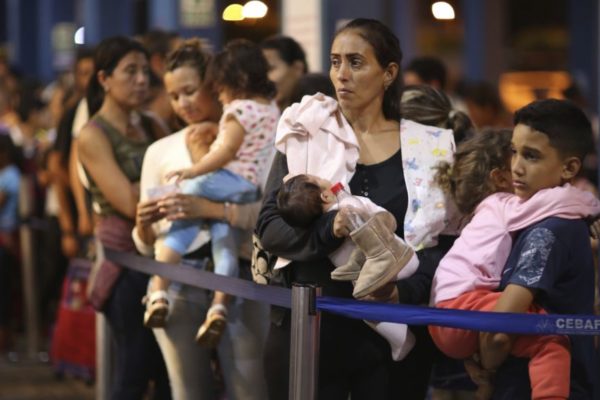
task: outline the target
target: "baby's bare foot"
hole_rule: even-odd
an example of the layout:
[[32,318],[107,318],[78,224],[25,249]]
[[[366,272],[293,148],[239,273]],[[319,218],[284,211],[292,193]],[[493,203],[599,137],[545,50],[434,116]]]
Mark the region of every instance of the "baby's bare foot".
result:
[[492,333],[482,332],[480,335],[480,344],[481,364],[484,369],[494,371],[505,361],[511,350],[512,344],[510,336],[504,333]]

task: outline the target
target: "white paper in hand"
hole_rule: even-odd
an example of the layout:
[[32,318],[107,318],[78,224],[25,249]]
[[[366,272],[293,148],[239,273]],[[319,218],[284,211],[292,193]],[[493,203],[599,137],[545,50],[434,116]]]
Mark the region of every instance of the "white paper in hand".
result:
[[158,199],[172,194],[179,193],[180,189],[178,185],[174,184],[170,184],[162,185],[158,186],[147,189],[148,200]]

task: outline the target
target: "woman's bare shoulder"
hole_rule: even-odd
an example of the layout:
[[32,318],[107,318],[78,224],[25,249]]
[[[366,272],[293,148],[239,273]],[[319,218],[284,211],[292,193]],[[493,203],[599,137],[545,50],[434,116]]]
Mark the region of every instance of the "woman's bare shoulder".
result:
[[102,148],[111,145],[101,129],[93,123],[88,122],[81,130],[77,138],[78,149],[85,151],[87,150],[94,151],[94,152]]

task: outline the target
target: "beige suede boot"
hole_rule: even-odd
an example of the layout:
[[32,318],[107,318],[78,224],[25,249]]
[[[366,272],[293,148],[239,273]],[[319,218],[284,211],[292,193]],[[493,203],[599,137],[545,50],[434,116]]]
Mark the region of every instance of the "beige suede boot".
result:
[[395,279],[401,269],[410,261],[414,254],[413,249],[402,241],[396,239],[395,235],[396,223],[395,218],[389,212],[379,213],[372,217],[362,226],[350,233],[350,237],[366,256],[366,260],[354,287],[353,296],[359,299],[364,297]]
[[366,257],[362,251],[357,246],[352,252],[349,259],[346,264],[335,268],[331,273],[331,279],[341,281],[353,281],[357,279],[365,261],[366,261]]

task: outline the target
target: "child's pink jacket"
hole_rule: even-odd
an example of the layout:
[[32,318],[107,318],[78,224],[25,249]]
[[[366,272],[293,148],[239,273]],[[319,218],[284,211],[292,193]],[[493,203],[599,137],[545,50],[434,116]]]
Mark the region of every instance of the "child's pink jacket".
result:
[[433,279],[430,304],[434,305],[442,301],[452,299],[472,290],[481,289],[495,290],[499,284],[502,271],[510,253],[512,242],[511,233],[518,231],[551,216],[569,219],[575,219],[600,214],[600,201],[591,194],[567,184],[563,186],[539,191],[527,201],[523,201],[514,194],[504,193],[496,193],[485,198],[478,206],[471,221],[466,225],[450,250],[440,262]]

